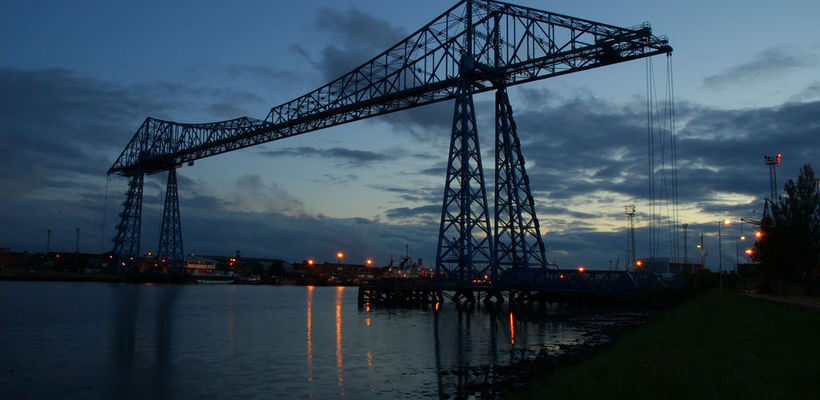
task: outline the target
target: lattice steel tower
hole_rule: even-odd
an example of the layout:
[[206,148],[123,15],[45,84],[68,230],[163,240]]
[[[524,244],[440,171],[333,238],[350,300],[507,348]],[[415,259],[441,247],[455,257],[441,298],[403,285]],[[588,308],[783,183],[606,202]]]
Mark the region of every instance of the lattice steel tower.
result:
[[625,212],[627,223],[627,240],[626,253],[627,255],[626,260],[628,264],[626,270],[633,269],[636,267],[636,253],[635,246],[634,223],[634,216],[636,213],[636,209],[635,205],[625,206]]

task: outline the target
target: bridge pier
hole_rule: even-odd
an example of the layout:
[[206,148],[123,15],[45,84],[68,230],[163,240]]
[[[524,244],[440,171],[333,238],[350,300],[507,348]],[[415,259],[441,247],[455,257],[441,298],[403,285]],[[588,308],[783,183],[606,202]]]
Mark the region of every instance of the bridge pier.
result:
[[167,269],[174,274],[183,275],[184,261],[184,253],[183,249],[179,203],[176,168],[173,168],[168,171],[168,176],[166,193],[160,230],[160,236],[157,251],[157,256],[164,264]]
[[[472,93],[472,82],[462,73],[458,81],[443,201],[436,259],[436,276],[444,275],[451,279],[457,279],[464,284],[470,285],[473,279],[482,278],[491,274],[495,264],[484,180]],[[461,61],[461,68],[470,63],[469,57],[465,55]]]
[[112,258],[118,271],[129,273],[134,273],[136,270],[136,261],[139,256],[140,246],[141,224],[144,178],[144,173],[140,171],[129,177],[129,185],[125,200],[122,204],[123,210],[120,215],[120,219],[114,239],[114,246],[112,252]]

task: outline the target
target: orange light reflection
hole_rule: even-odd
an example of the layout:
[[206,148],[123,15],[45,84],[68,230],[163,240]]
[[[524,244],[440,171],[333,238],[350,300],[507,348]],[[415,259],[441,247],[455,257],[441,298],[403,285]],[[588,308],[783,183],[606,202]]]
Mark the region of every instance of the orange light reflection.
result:
[[312,374],[312,306],[312,301],[314,286],[307,286],[307,297],[306,302],[307,306],[306,315],[306,328],[307,350],[308,383],[313,380]]
[[514,340],[515,333],[514,322],[514,317],[512,312],[511,311],[509,315],[510,325],[510,340],[512,345],[514,345],[515,341]]
[[341,342],[341,322],[342,324],[341,313],[342,303],[344,287],[339,285],[336,289],[335,305],[336,307],[336,351],[337,373],[337,378],[339,389],[339,394],[344,397],[343,370],[343,362]]

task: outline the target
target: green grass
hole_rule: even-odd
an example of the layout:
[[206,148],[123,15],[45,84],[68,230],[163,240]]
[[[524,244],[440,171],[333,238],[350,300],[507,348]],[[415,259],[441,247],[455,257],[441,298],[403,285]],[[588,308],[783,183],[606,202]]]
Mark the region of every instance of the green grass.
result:
[[820,312],[764,299],[750,298],[725,291],[704,293],[664,313],[657,319],[624,335],[614,343],[583,362],[560,368],[555,374],[527,387],[512,397],[518,399],[811,399],[820,399]]

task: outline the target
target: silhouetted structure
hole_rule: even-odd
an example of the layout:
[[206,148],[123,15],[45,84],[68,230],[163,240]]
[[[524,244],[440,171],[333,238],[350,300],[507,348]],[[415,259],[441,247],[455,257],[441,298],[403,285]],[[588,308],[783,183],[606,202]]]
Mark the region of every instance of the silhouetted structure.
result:
[[[625,28],[490,0],[463,0],[412,35],[343,76],[307,94],[273,108],[264,120],[245,117],[213,123],[187,124],[147,118],[107,173],[129,177],[130,183],[114,242],[114,254],[126,263],[139,253],[143,176],[178,168],[203,158],[350,122],[455,98],[455,108],[447,168],[435,269],[437,277],[469,290],[477,282],[497,284],[508,269],[512,276],[530,278],[531,270],[541,270],[537,275],[545,278],[548,265],[506,89],[511,86],[673,51],[665,38],[653,36],[649,24]],[[495,242],[491,230],[472,97],[476,93],[496,91],[496,129]],[[178,219],[178,200],[165,202],[163,238],[179,238],[181,252],[181,230]],[[174,253],[173,245],[167,245],[168,254]],[[176,179],[172,190],[176,199]],[[169,175],[169,197],[172,191]]]

